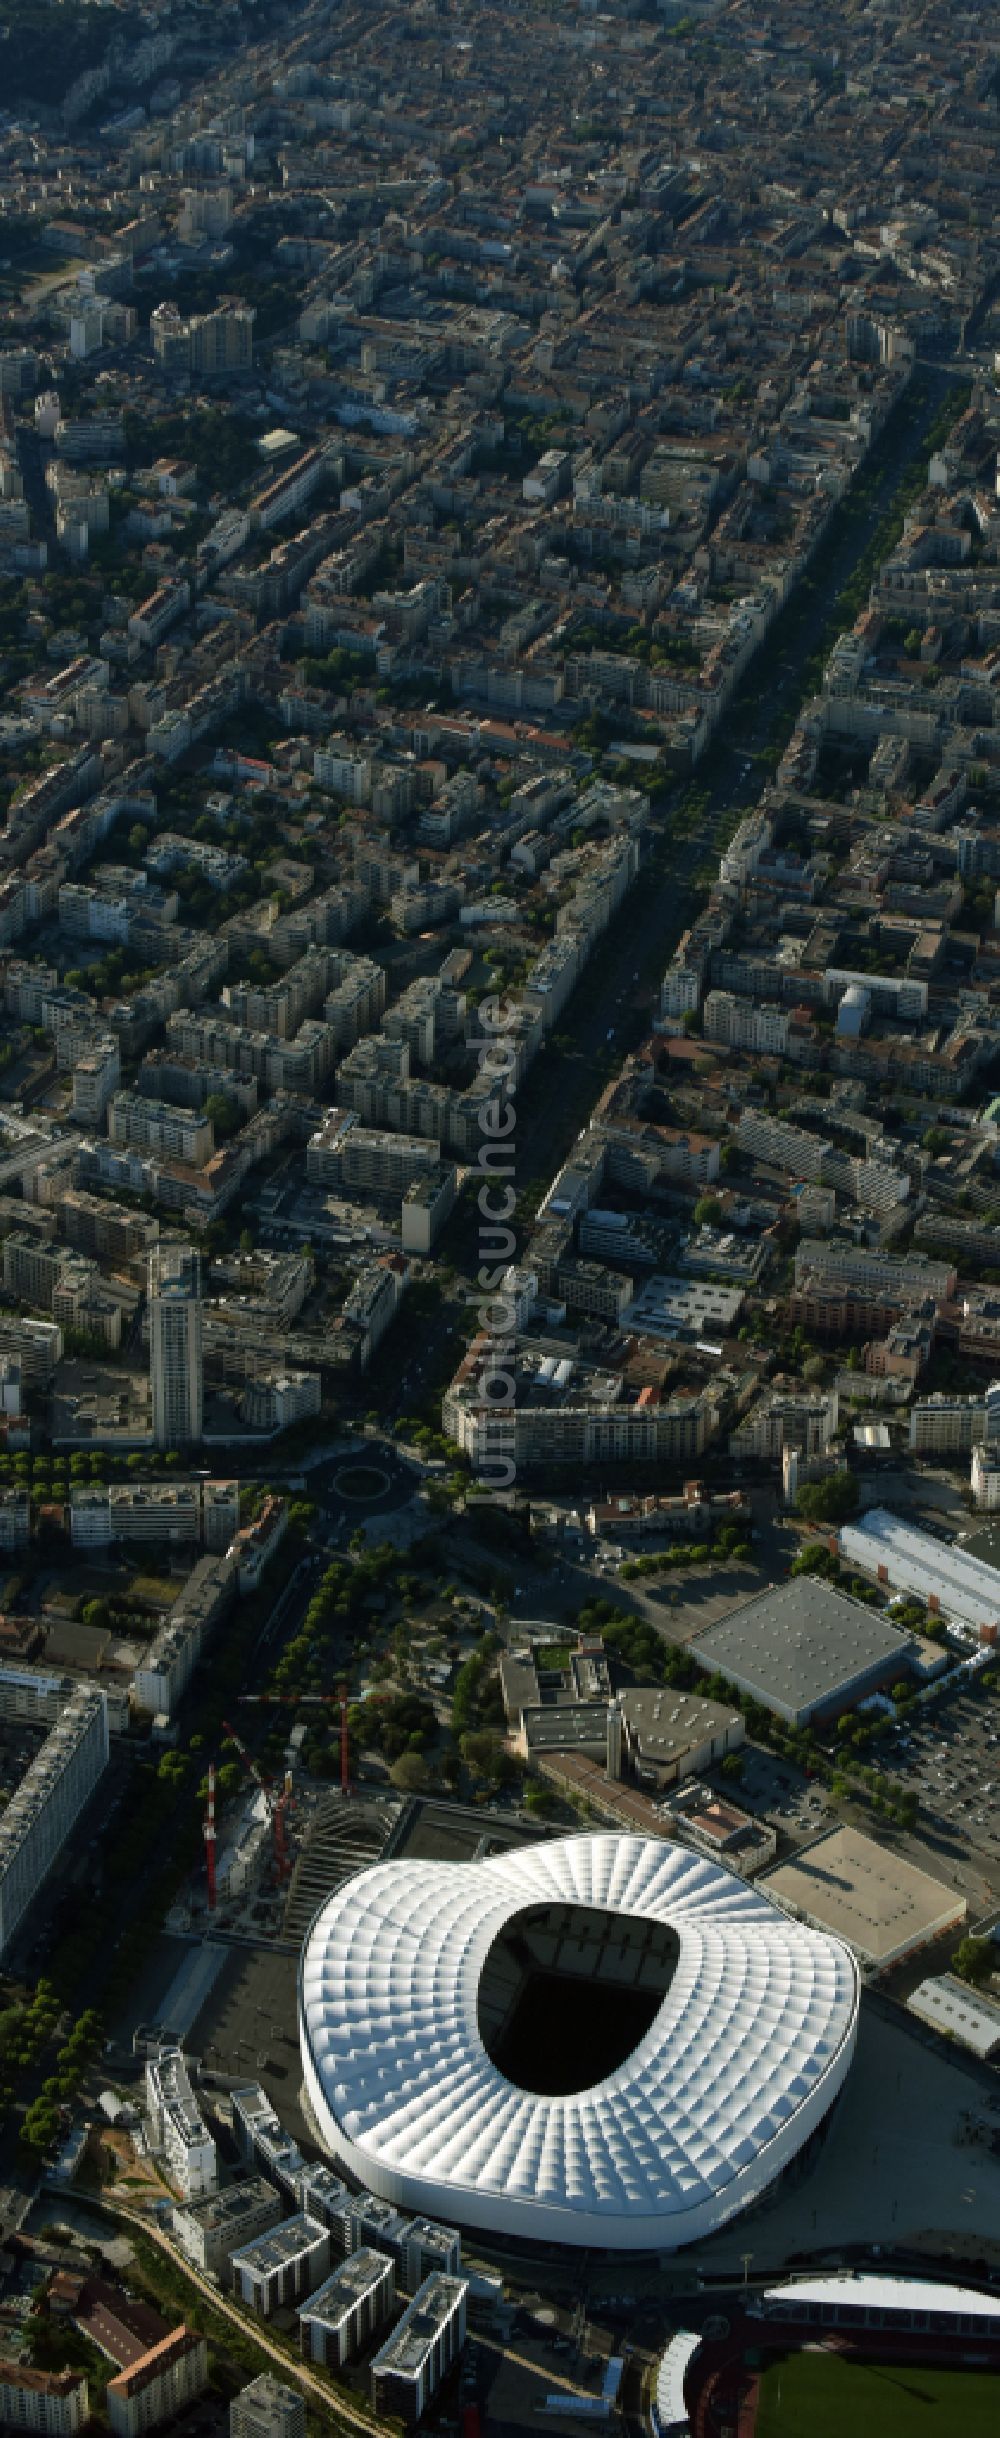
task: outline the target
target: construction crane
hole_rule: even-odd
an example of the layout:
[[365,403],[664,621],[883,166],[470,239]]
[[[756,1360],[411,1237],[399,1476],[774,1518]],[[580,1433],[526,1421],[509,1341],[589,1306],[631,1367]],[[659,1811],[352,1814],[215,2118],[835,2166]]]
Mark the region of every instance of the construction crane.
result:
[[223,1721],[224,1731],[235,1746],[245,1766],[263,1795],[272,1827],[276,1876],[281,1882],[287,1878],[290,1865],[287,1847],[286,1817],[292,1794],[291,1772],[286,1772],[280,1789],[276,1788],[270,1778],[263,1773],[238,1732],[228,1722]]

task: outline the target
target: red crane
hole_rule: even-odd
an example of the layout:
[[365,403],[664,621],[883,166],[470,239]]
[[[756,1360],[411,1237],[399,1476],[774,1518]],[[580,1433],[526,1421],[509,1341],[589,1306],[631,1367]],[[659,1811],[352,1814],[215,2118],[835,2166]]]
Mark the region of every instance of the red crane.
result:
[[264,1774],[238,1732],[228,1722],[223,1721],[225,1733],[237,1748],[245,1766],[263,1794],[272,1827],[276,1875],[283,1882],[287,1876],[290,1865],[286,1837],[286,1816],[292,1793],[291,1773],[286,1772],[281,1788],[276,1789],[270,1778]]

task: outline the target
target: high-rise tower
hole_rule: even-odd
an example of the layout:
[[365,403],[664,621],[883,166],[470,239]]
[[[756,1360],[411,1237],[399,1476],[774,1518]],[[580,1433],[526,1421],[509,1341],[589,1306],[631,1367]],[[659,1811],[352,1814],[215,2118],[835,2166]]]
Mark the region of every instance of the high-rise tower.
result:
[[151,1375],[154,1443],[162,1449],[198,1444],[202,1436],[203,1380],[201,1280],[200,1256],[192,1246],[163,1244],[150,1251],[148,1277]]

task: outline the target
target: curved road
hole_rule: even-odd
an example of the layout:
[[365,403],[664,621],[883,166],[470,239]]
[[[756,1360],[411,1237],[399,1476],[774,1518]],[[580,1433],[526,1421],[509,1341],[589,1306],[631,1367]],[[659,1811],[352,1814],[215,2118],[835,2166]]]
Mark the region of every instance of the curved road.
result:
[[124,2221],[160,2249],[213,2310],[272,2360],[286,2381],[296,2381],[305,2391],[309,2400],[339,2421],[371,2438],[398,2438],[396,2433],[372,2414],[364,2414],[338,2394],[330,2391],[301,2360],[277,2345],[266,2333],[266,2324],[246,2317],[174,2247],[160,2228],[126,2205],[113,2203],[94,2193],[85,2195],[86,2207],[97,2207],[117,2222]]

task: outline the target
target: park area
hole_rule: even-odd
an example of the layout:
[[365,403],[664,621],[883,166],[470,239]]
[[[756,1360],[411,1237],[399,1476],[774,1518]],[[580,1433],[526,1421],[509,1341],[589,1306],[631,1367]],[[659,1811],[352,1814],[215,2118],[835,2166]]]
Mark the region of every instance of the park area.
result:
[[808,2348],[771,2365],[761,2377],[754,2438],[846,2438],[939,2438],[994,2438],[1000,2423],[1000,2376],[989,2372],[953,2370],[910,2363],[859,2362],[816,2348]]

